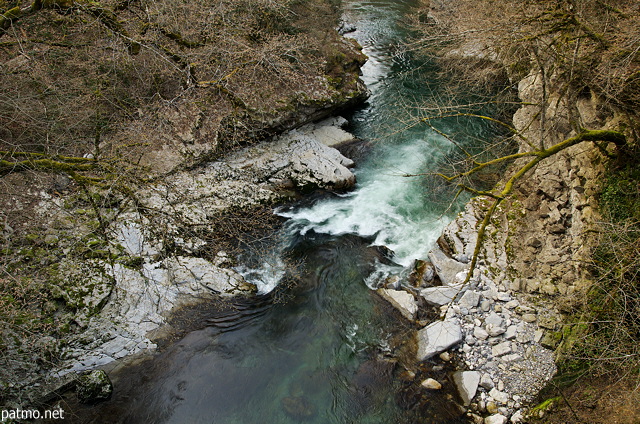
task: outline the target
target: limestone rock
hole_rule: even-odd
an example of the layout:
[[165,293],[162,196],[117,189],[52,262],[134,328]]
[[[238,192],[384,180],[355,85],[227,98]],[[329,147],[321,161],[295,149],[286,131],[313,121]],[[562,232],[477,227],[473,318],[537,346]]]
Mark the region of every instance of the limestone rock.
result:
[[291,180],[299,187],[309,186],[323,188],[345,189],[355,185],[355,175],[347,168],[353,166],[353,161],[345,157],[337,150],[324,144],[314,137],[297,130],[293,130],[280,136],[270,143],[263,143],[238,153],[227,161],[231,168],[252,174],[253,178],[270,181]]
[[506,405],[509,399],[509,398],[508,394],[500,391],[495,388],[494,388],[490,390],[489,395],[496,401],[502,404]]
[[311,136],[318,140],[321,143],[327,146],[333,147],[340,144],[349,142],[354,140],[355,138],[352,134],[342,129],[348,122],[347,120],[342,117],[331,117],[317,123],[308,124],[298,129],[298,132]]
[[466,272],[468,269],[468,265],[457,261],[445,255],[445,254],[440,248],[434,248],[428,255],[429,259],[433,265],[438,276],[443,283],[444,284],[453,284],[456,280],[456,275],[461,272]]
[[501,356],[507,354],[511,352],[511,343],[507,341],[507,342],[500,343],[496,345],[492,346],[492,354],[494,357]]
[[421,383],[421,386],[429,390],[440,390],[442,387],[441,383],[440,383],[434,379],[430,378],[428,378]]
[[418,308],[418,306],[413,295],[407,291],[390,289],[378,289],[377,292],[382,297],[392,304],[395,308],[399,310],[404,317],[411,321],[414,321]]
[[443,285],[445,286],[430,287],[423,289],[420,292],[421,296],[430,304],[437,306],[441,306],[450,303],[457,295],[461,293],[463,286],[459,284],[453,286]]
[[464,405],[467,406],[470,404],[476,393],[480,380],[480,373],[476,371],[458,371],[453,374],[453,378],[456,385],[459,393]]
[[490,375],[485,373],[481,376],[480,383],[479,383],[484,389],[489,390],[494,389],[495,385]]
[[448,321],[437,321],[418,331],[418,345],[417,360],[422,361],[446,350],[462,341],[462,333],[460,325],[456,322],[450,320]]
[[469,309],[474,308],[478,305],[480,298],[480,294],[475,291],[471,290],[467,290],[462,296],[458,302],[458,306]]
[[495,414],[485,418],[484,423],[487,424],[506,424],[508,420],[509,419],[505,416],[500,414]]

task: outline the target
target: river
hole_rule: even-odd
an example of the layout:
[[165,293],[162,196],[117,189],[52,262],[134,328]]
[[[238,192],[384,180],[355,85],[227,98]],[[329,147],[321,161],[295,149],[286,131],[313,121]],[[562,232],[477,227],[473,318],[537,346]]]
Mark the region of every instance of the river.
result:
[[420,114],[416,107],[437,96],[439,88],[429,77],[435,68],[399,48],[409,33],[401,22],[415,1],[344,1],[344,20],[356,30],[346,35],[358,39],[369,59],[363,68],[363,79],[372,92],[367,104],[348,117],[351,123],[349,130],[372,146],[356,165],[357,187],[349,193],[318,195],[275,211],[286,218],[277,255],[286,255],[287,260],[304,265],[289,285],[282,282],[282,258],[275,258],[275,266],[244,272],[257,283],[262,294],[276,290],[280,295],[273,304],[269,295],[264,307],[238,305],[199,316],[204,324],[163,349],[155,359],[125,372],[111,401],[79,412],[85,422],[99,422],[109,415],[109,422],[254,424],[327,423],[465,423],[447,390],[427,393],[406,380],[407,368],[421,376],[435,376],[446,382],[448,370],[428,363],[428,369],[413,363],[412,327],[371,290],[390,274],[398,273],[418,258],[424,258],[460,203],[450,206],[452,192],[423,178],[403,176],[431,171],[448,158],[453,147],[447,140],[422,126],[411,126]]

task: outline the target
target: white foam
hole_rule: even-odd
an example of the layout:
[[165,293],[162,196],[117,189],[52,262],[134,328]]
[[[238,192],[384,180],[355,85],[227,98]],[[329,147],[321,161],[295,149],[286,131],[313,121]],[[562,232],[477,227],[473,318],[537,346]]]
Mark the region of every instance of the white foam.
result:
[[291,228],[303,234],[310,230],[333,235],[354,234],[366,237],[375,237],[373,245],[384,245],[395,252],[394,260],[401,265],[408,265],[415,259],[425,257],[449,219],[441,216],[441,212],[429,203],[420,182],[420,177],[405,177],[404,175],[422,173],[437,157],[439,150],[427,148],[428,144],[421,140],[415,140],[407,145],[387,148],[383,160],[368,170],[358,174],[359,181],[357,189],[345,196],[321,201],[310,207],[289,211],[276,211],[282,216],[292,220]]

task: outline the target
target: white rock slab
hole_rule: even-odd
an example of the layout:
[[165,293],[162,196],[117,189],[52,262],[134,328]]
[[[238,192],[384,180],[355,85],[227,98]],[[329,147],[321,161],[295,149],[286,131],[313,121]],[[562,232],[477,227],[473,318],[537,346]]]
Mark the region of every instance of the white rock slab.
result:
[[481,376],[479,372],[475,371],[458,371],[453,374],[454,383],[455,381],[459,393],[464,405],[467,406],[470,404],[476,393],[479,385]]
[[475,308],[478,304],[480,300],[480,295],[478,292],[471,290],[467,290],[462,296],[458,302],[458,305],[468,309]]
[[437,321],[418,331],[418,343],[417,360],[422,361],[442,352],[459,343],[462,341],[462,333],[460,325],[452,320],[447,321]]
[[434,266],[436,272],[443,284],[454,284],[456,280],[456,275],[461,272],[466,272],[468,269],[468,265],[459,262],[445,255],[443,251],[439,249],[435,249],[428,253],[428,257]]
[[463,285],[457,284],[459,285],[449,286],[448,285],[433,287],[429,287],[421,290],[420,293],[427,303],[437,306],[441,306],[450,303],[463,289]]
[[377,293],[399,310],[404,317],[411,321],[415,320],[416,314],[418,310],[418,306],[413,295],[405,290],[382,289],[378,289]]

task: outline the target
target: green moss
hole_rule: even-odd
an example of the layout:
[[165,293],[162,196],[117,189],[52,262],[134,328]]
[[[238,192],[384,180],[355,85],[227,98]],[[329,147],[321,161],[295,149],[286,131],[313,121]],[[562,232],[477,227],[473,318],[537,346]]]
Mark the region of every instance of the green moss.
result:
[[131,256],[125,255],[127,256],[121,256],[117,258],[116,257],[116,262],[120,263],[124,266],[133,269],[140,269],[144,263],[144,258],[143,258],[139,256]]
[[535,413],[542,411],[543,412],[544,412],[548,411],[561,401],[563,399],[560,397],[552,397],[554,398],[547,399],[536,406],[530,410]]

